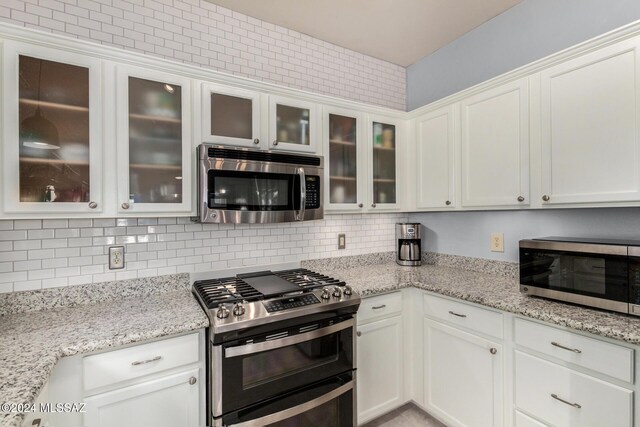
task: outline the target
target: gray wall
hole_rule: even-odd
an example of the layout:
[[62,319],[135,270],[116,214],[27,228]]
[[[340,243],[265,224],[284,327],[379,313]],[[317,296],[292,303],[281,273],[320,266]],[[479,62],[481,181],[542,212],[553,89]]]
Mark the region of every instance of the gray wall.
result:
[[[511,211],[417,213],[409,215],[409,221],[421,222],[425,228],[423,243],[428,251],[509,261],[518,261],[518,240],[526,238],[553,236],[602,237],[632,239],[640,240],[640,208],[603,208],[601,209],[579,209]],[[489,248],[491,232],[504,232],[504,253],[491,252]]]
[[411,110],[434,101],[581,42],[636,20],[640,19],[640,0],[523,0],[521,3],[473,30],[446,46],[407,68],[407,109]]

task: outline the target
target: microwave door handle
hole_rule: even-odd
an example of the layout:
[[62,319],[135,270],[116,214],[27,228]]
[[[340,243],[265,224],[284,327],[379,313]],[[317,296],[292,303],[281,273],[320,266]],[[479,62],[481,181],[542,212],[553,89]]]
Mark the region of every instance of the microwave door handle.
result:
[[304,168],[300,167],[295,171],[299,177],[300,181],[300,209],[296,215],[296,220],[300,221],[304,220],[306,200],[306,180]]
[[354,381],[352,380],[329,392],[319,397],[312,400],[276,413],[270,414],[256,419],[234,424],[234,427],[256,427],[268,425],[289,419],[295,416],[309,411],[335,399],[353,389],[354,387]]
[[230,358],[245,355],[252,354],[284,347],[297,344],[315,339],[338,332],[345,329],[354,327],[355,323],[354,319],[350,319],[321,329],[313,330],[308,332],[282,338],[262,342],[231,347],[225,349],[225,358]]

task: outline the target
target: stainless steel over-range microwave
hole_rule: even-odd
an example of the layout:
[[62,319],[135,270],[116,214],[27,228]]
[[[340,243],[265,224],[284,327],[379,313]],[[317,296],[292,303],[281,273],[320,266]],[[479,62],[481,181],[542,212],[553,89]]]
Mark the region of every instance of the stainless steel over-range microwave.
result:
[[225,147],[202,143],[198,148],[198,184],[198,210],[199,220],[204,223],[276,223],[319,219],[323,218],[323,194],[322,190],[323,160],[321,156],[294,154]]
[[520,289],[523,293],[603,309],[640,316],[640,241],[579,238],[548,237],[530,240],[521,240],[519,247],[520,271]]

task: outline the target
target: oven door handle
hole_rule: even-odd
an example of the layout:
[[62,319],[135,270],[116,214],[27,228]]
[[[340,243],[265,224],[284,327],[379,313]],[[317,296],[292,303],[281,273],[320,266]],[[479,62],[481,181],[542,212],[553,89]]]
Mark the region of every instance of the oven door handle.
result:
[[300,221],[304,220],[306,200],[306,181],[305,172],[304,168],[300,167],[296,169],[296,173],[300,180],[300,210],[296,212],[296,221]]
[[354,381],[349,381],[349,382],[339,387],[324,395],[312,400],[290,408],[276,413],[252,420],[231,425],[235,427],[256,427],[270,425],[277,422],[282,421],[311,410],[320,406],[346,393],[354,388]]
[[273,340],[233,347],[225,348],[225,358],[229,358],[261,352],[296,344],[322,337],[345,329],[354,327],[355,323],[354,319],[351,319],[323,328],[295,335]]

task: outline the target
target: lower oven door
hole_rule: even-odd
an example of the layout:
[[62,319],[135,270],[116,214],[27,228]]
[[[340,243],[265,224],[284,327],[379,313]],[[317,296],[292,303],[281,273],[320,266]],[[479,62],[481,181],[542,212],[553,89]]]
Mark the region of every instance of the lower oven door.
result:
[[284,394],[292,390],[350,371],[354,368],[354,318],[344,319],[335,320],[324,320],[283,330],[277,330],[237,342],[212,346],[211,395],[211,409],[214,417]]
[[226,426],[247,427],[269,426],[274,427],[324,427],[328,426],[337,427],[350,427],[355,426],[355,382],[352,378],[352,374],[348,373],[321,382],[264,402],[236,411],[214,420],[214,427]]

